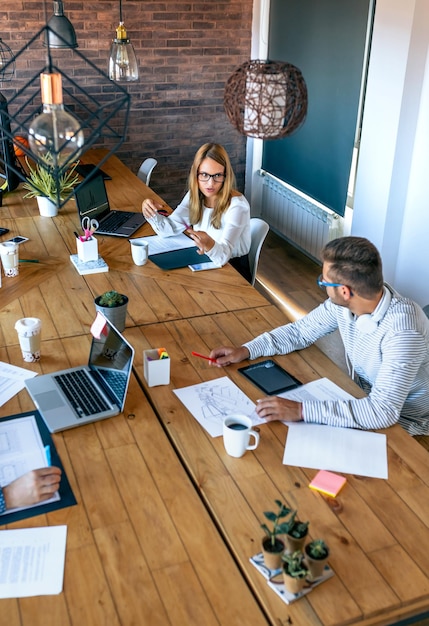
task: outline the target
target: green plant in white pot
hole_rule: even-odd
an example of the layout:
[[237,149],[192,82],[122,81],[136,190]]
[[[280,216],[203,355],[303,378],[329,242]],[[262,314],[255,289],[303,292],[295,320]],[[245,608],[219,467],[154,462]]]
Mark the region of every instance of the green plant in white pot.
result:
[[121,332],[125,329],[125,325],[128,301],[128,296],[121,294],[114,290],[110,290],[95,298],[94,302],[96,310],[99,311]]
[[29,198],[36,197],[38,202],[39,210],[41,215],[51,217],[57,215],[58,211],[58,200],[63,201],[73,190],[79,181],[79,177],[75,170],[78,164],[77,160],[67,171],[58,177],[58,187],[54,176],[52,173],[52,156],[48,155],[42,158],[44,165],[37,163],[32,167],[26,156],[26,162],[28,169],[27,181],[22,185],[24,189],[28,190],[23,198]]

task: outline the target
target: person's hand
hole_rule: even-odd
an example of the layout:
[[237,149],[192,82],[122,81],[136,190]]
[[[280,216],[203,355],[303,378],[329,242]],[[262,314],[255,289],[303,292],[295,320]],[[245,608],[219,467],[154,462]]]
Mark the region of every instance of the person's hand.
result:
[[209,358],[213,360],[209,364],[219,367],[227,366],[233,363],[238,363],[244,360],[249,358],[249,352],[247,348],[243,346],[235,348],[233,347],[223,346],[216,348],[211,351],[209,357]]
[[298,402],[276,396],[268,396],[257,401],[256,410],[258,416],[269,421],[279,420],[293,422],[302,421],[302,404]]
[[187,233],[189,236],[195,243],[198,247],[199,254],[203,254],[210,251],[213,247],[215,243],[214,239],[208,235],[205,231],[193,231],[195,230],[189,231],[188,229]]
[[148,198],[142,202],[142,213],[146,219],[153,218],[157,214],[158,210],[163,208],[164,205],[161,203]]
[[32,505],[52,497],[59,487],[61,475],[61,469],[57,467],[51,466],[30,471],[12,482],[3,488],[3,493],[7,509]]

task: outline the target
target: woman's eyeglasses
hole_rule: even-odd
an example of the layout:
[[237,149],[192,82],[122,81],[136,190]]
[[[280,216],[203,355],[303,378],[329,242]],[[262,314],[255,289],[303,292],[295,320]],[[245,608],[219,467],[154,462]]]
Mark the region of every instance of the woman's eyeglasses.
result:
[[215,183],[219,183],[224,182],[225,178],[225,174],[217,173],[213,175],[203,172],[199,172],[197,175],[198,180],[202,182],[207,182],[212,178]]

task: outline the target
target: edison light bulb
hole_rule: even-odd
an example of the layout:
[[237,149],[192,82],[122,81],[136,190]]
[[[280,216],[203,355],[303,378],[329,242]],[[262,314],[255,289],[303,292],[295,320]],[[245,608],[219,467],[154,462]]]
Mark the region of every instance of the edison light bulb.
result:
[[116,81],[134,81],[138,79],[138,67],[134,49],[127,35],[123,22],[121,22],[116,30],[116,37],[112,43],[109,59],[109,71],[108,69],[109,78]]
[[84,134],[80,127],[79,122],[70,114],[64,110],[62,99],[62,82],[60,73],[41,73],[41,89],[43,108],[43,112],[34,119],[29,129],[28,137],[31,150],[43,158],[52,159],[54,166],[60,166],[68,161],[77,159],[81,153],[81,149],[84,144]]

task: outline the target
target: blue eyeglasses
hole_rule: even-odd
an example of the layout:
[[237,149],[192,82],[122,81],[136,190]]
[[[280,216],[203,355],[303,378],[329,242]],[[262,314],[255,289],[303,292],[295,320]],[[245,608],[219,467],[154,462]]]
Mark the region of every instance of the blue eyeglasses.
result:
[[323,289],[327,287],[338,287],[344,285],[341,283],[335,283],[327,282],[323,280],[323,276],[324,275],[320,274],[317,279],[317,283],[320,288]]

